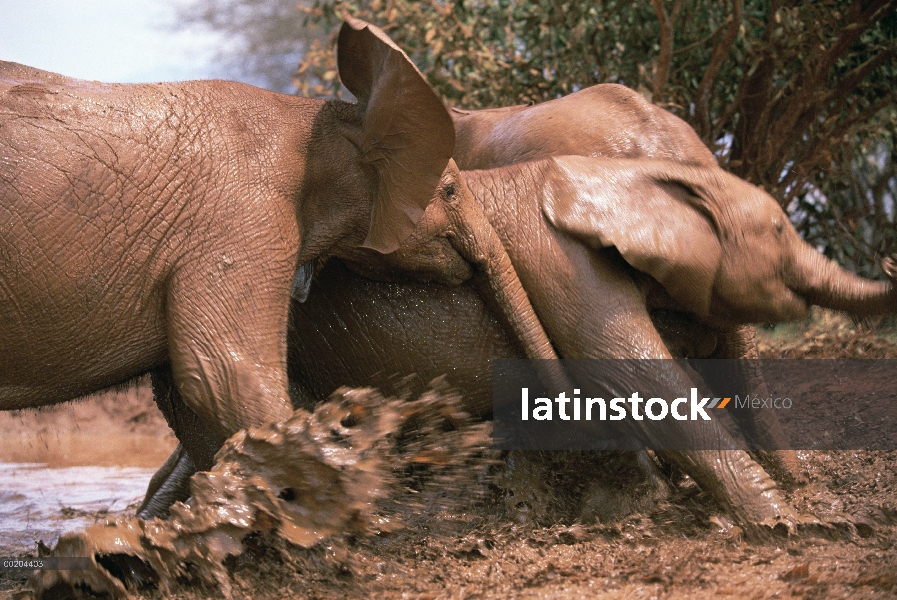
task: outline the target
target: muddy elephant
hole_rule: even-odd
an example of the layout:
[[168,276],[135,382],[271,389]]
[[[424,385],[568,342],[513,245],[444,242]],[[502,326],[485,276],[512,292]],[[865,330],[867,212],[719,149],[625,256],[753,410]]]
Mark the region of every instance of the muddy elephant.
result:
[[[717,166],[716,159],[694,130],[685,121],[648,101],[634,90],[618,84],[598,84],[545,103],[480,110],[451,109],[457,133],[457,140],[453,157],[462,169],[489,169],[553,156],[572,155],[617,158],[655,158],[710,167]],[[722,359],[759,359],[753,326],[715,327],[709,331],[699,322],[689,322],[686,315],[655,310],[655,324],[662,330],[673,329],[681,334],[664,337],[674,355]],[[742,411],[738,426],[755,448],[753,452],[781,483],[801,481],[798,458],[792,450],[768,451],[781,445],[782,432],[775,417],[767,411]],[[702,373],[711,384],[726,381],[763,398],[769,396],[758,363],[748,360],[728,360],[711,373]],[[694,348],[683,345],[685,339]],[[710,354],[703,353],[710,346]]]
[[[775,200],[763,191],[719,169],[659,160],[596,159],[570,156],[463,174],[464,178],[501,237],[537,313],[559,353],[563,358],[669,358],[673,356],[650,317],[651,307],[687,314],[709,327],[729,327],[752,321],[780,322],[804,317],[811,303],[859,315],[897,312],[896,268],[892,260],[885,262],[891,282],[866,281],[841,269],[802,241]],[[523,355],[488,318],[488,313],[467,290],[425,289],[418,284],[346,284],[356,279],[347,269],[326,267],[307,303],[294,307],[290,348],[291,385],[309,390],[312,397],[338,384],[387,383],[390,375],[417,372],[427,376],[447,371],[451,382],[486,407],[489,391],[476,381],[485,375],[487,358]],[[725,431],[713,432],[728,450],[657,452],[713,493],[742,524],[793,525],[799,521],[762,468],[729,440]],[[688,422],[672,421],[649,431],[628,423],[623,431],[650,447],[663,447],[665,439],[691,439],[700,435]],[[636,389],[637,378],[657,379],[661,375],[620,370],[609,380],[591,381],[589,373],[573,372],[573,379],[595,390]],[[687,390],[691,381],[686,373],[674,368],[657,384]],[[331,334],[340,327],[345,333],[339,345]]]
[[[897,313],[897,295],[893,283],[897,270],[891,260],[885,265],[892,282],[867,281],[845,272],[801,240],[774,199],[757,188],[717,168],[657,160],[602,159],[568,156],[484,171],[464,172],[464,179],[500,236],[540,319],[562,358],[672,358],[671,352],[651,320],[650,308],[664,308],[718,328],[758,320],[777,322],[803,317],[811,303],[860,314]],[[390,383],[390,376],[416,372],[426,376],[447,372],[451,383],[473,396],[484,410],[489,397],[482,384],[487,358],[524,355],[468,288],[361,282],[350,271],[327,265],[321,273],[306,303],[294,305],[290,339],[290,370],[294,391],[312,398],[340,384]],[[721,450],[658,451],[658,455],[691,476],[702,488],[711,492],[742,525],[793,526],[801,522],[762,467],[736,445],[724,431],[713,425],[712,434]],[[639,379],[653,380],[672,394],[693,384],[687,373],[673,367],[663,374],[622,369],[606,380],[593,381],[589,372],[572,372],[573,379],[592,390],[636,389]],[[628,421],[620,430],[651,448],[662,448],[669,439],[696,439],[709,434],[687,421],[664,421],[649,430]]]
[[[287,321],[291,291],[302,287],[296,267],[324,254],[350,254],[359,248],[374,255],[394,252],[412,233],[431,201],[438,198],[447,220],[462,207],[458,170],[450,160],[454,142],[453,126],[447,110],[406,55],[377,28],[352,19],[340,31],[338,58],[340,74],[358,99],[357,103],[301,99],[231,82],[216,81],[141,85],[105,84],[75,80],[12,63],[0,64],[0,410],[22,409],[66,401],[130,379],[149,370],[172,384],[182,405],[160,404],[170,423],[183,411],[196,420],[172,422],[182,439],[192,425],[219,442],[240,429],[291,415],[285,364]],[[454,244],[444,235],[429,242],[447,280],[464,281],[484,248]],[[542,331],[542,348],[551,349]],[[515,306],[521,294],[510,291]]]
[[[525,356],[518,342],[507,335],[470,287],[452,289],[414,283],[381,285],[350,274],[330,275],[331,265],[315,285],[330,291],[313,293],[313,298],[327,299],[293,306],[298,315],[290,321],[298,333],[290,336],[290,383],[299,399],[318,400],[340,384],[391,386],[390,374],[418,373],[424,380],[447,372],[451,383],[463,392],[473,413],[484,414],[492,410],[488,358]],[[600,85],[538,106],[452,112],[459,135],[454,155],[467,167],[503,165],[555,154],[573,154],[624,157],[657,157],[715,167],[715,159],[689,126],[671,114],[648,103],[633,91],[618,85]],[[699,323],[682,313],[653,311],[657,330],[665,335],[668,353],[674,356],[706,356],[749,357],[753,339],[735,328],[722,330]],[[353,322],[360,333],[353,351],[342,356],[322,350],[327,344],[319,338],[328,331],[339,337]],[[391,279],[389,266],[374,265],[364,258],[351,263],[353,271],[378,279]],[[186,458],[179,449],[159,474],[190,473],[176,466]],[[162,497],[178,487],[162,478],[153,484]],[[339,294],[333,289],[350,284],[362,286]],[[170,393],[170,384],[156,386],[163,396]],[[307,334],[319,342],[303,340]]]

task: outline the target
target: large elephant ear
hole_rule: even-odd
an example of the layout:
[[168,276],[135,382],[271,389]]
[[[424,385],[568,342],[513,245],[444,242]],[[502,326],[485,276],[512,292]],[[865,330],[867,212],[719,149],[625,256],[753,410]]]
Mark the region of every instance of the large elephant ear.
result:
[[714,282],[721,263],[722,250],[717,231],[718,227],[709,208],[700,201],[706,192],[701,185],[701,168],[691,168],[667,161],[621,160],[580,157],[554,158],[542,204],[543,213],[552,225],[595,248],[615,247],[632,267],[650,275],[662,285],[674,300],[698,316],[706,316],[709,311]]
[[402,243],[417,223],[431,199],[454,150],[455,134],[453,123],[443,103],[405,53],[379,28],[358,19],[348,18],[341,28],[338,43],[338,66],[342,83],[357,99],[363,130],[360,146],[361,161],[373,165],[377,173],[378,187],[368,235],[363,245],[383,253],[392,252]]

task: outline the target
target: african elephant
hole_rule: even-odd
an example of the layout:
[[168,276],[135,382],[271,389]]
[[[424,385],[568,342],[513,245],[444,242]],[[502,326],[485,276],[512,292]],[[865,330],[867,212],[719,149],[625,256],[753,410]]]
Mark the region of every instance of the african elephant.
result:
[[[541,104],[471,111],[454,108],[451,112],[458,135],[453,157],[463,170],[488,169],[554,156],[571,155],[617,158],[655,158],[710,167],[717,166],[716,159],[697,134],[685,121],[646,100],[636,91],[618,84],[599,84]],[[782,435],[777,420],[767,411],[742,411],[738,413],[738,426],[756,448],[753,452],[781,482],[800,481],[799,462],[795,453],[787,450],[771,451],[764,449],[777,446]],[[689,332],[687,336],[667,337],[667,342],[681,344],[684,339],[697,339],[697,345],[713,345],[712,353],[705,358],[732,359],[759,359],[752,325],[716,328],[708,334],[700,323],[683,323],[683,315],[675,315],[670,325]],[[723,380],[737,383],[737,388],[765,397],[769,395],[757,363],[749,360],[730,360],[712,373],[702,373],[710,384]],[[665,320],[671,320],[670,312],[655,312],[655,324],[663,328]],[[680,354],[696,356],[695,348],[682,348]]]
[[[332,314],[317,310],[313,322],[294,317],[292,324],[306,336],[318,331],[311,323],[355,318],[368,339],[360,339],[358,344],[374,344],[384,352],[357,361],[319,351],[322,343],[290,343],[290,382],[299,395],[309,399],[322,398],[340,384],[389,386],[390,382],[381,375],[393,373],[417,373],[425,379],[450,372],[450,382],[462,391],[472,411],[482,415],[492,409],[488,357],[524,356],[517,342],[507,337],[471,289],[464,287],[453,290],[416,284],[382,285],[349,275],[349,281],[364,288],[326,296],[335,308]],[[602,155],[620,157],[656,157],[715,166],[715,159],[693,130],[677,117],[647,102],[631,90],[619,85],[599,85],[541,105],[474,111],[452,110],[458,137],[454,154],[465,168],[500,166],[557,154]],[[710,329],[679,314],[653,312],[661,332],[673,326],[687,329],[689,344],[706,348],[672,348],[673,343],[680,343],[686,336],[665,336],[674,356],[704,356],[715,350],[725,357],[748,356],[752,338]],[[154,494],[164,499],[155,504],[167,506],[169,497],[183,497],[186,492],[165,478],[171,474],[184,485],[191,469],[185,468],[185,456],[178,450],[151,484],[145,510]],[[353,270],[378,279],[394,279],[394,269],[363,256],[352,264]],[[163,398],[171,395],[171,385],[157,380],[157,394]],[[459,353],[454,349],[468,346],[474,339],[476,351]],[[332,290],[331,278],[326,277],[315,284]],[[406,349],[423,344],[419,359]],[[294,302],[294,311],[312,310],[314,303],[304,306]],[[398,313],[409,322],[400,326]],[[348,306],[341,303],[340,298],[350,299]],[[330,360],[340,368],[326,367]],[[333,334],[343,332],[334,325]],[[700,344],[694,341],[700,331]],[[378,302],[384,295],[388,302]],[[350,356],[361,355],[357,349]]]
[[456,129],[457,139],[453,157],[462,170],[488,169],[555,156],[572,155],[619,158],[653,158],[711,166],[717,165],[713,155],[697,134],[685,121],[646,100],[634,90],[618,84],[598,84],[545,103],[478,110],[452,109],[451,114]]
[[[453,125],[444,106],[405,54],[377,28],[352,19],[339,32],[339,71],[359,103],[301,99],[224,81],[123,85],[79,81],[12,63],[0,63],[0,395],[0,409],[13,410],[66,401],[154,370],[154,376],[171,382],[182,405],[160,403],[170,422],[182,411],[196,418],[172,424],[183,438],[192,426],[219,442],[240,429],[291,415],[285,364],[288,308],[296,267],[324,254],[349,254],[358,247],[374,253],[392,253],[408,237],[434,197],[452,208],[460,205],[457,167],[449,163],[454,141]],[[432,240],[447,277],[464,280],[478,255],[461,256],[447,237]]]

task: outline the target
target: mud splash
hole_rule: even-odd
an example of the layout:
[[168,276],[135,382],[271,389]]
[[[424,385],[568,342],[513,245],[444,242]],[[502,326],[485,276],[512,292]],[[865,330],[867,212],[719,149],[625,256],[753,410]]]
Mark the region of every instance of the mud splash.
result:
[[224,597],[233,596],[225,559],[243,553],[243,540],[250,534],[261,533],[279,536],[295,545],[308,548],[336,534],[394,529],[400,526],[397,510],[382,512],[383,504],[395,504],[407,470],[424,465],[432,466],[438,479],[439,466],[481,453],[491,445],[487,424],[475,424],[460,410],[461,398],[444,390],[427,392],[416,400],[386,399],[371,389],[341,389],[312,413],[298,411],[288,421],[238,433],[224,444],[211,471],[195,474],[191,480],[192,498],[172,507],[169,520],[121,518],[61,537],[51,556],[90,556],[90,571],[37,571],[30,581],[37,597],[65,597],[84,587],[116,597],[127,597],[139,590],[155,588],[165,595],[185,579],[217,585]]

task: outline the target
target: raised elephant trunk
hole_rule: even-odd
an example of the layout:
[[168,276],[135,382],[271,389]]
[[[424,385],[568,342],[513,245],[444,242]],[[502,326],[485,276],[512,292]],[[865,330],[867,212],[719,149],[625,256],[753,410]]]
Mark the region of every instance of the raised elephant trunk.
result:
[[540,361],[537,365],[544,383],[555,390],[572,389],[569,380],[557,361],[558,357],[530,302],[527,294],[498,235],[469,191],[463,190],[449,206],[448,215],[455,233],[449,237],[453,248],[466,260],[475,266],[481,275],[475,279],[480,296],[497,311],[507,328],[520,343],[528,358]]
[[843,269],[833,261],[826,258],[804,242],[795,245],[796,250],[791,273],[793,280],[789,282],[789,286],[809,303],[860,316],[866,316],[897,313],[897,288],[894,283],[897,278],[897,268],[892,259],[886,259],[883,264],[885,272],[892,281],[886,282],[863,279]]

